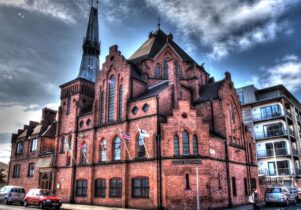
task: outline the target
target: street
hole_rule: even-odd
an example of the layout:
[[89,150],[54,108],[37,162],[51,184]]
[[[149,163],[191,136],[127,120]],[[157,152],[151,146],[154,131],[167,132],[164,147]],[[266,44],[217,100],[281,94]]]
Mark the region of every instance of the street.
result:
[[[0,210],[34,210],[39,209],[38,207],[34,207],[32,206],[27,208],[22,206],[16,205],[12,205],[6,206],[2,204],[0,204]],[[263,210],[301,210],[301,203],[295,206],[285,207],[278,206],[268,207],[263,207],[259,209]],[[252,210],[252,207],[250,206],[241,206],[243,207],[238,207],[232,209],[234,210]],[[97,209],[96,208],[100,210],[105,209],[118,209],[116,208],[112,208],[96,206],[93,206],[93,209]],[[68,208],[64,208],[64,205],[62,209],[66,209],[71,210],[70,206],[68,204]],[[83,209],[89,209],[88,205],[87,207]],[[76,209],[78,209],[77,207]]]

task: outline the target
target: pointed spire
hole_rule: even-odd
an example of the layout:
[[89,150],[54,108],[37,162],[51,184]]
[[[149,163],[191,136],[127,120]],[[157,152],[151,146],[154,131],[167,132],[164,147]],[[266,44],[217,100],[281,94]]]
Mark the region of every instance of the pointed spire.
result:
[[83,78],[90,81],[95,82],[97,73],[99,70],[99,62],[100,48],[98,18],[98,0],[94,1],[95,0],[92,0],[91,4],[91,8],[90,12],[88,25],[86,35],[84,38],[83,45],[83,52],[81,64],[79,73],[78,78]]
[[160,29],[160,16],[158,16],[158,24],[157,25],[159,31]]

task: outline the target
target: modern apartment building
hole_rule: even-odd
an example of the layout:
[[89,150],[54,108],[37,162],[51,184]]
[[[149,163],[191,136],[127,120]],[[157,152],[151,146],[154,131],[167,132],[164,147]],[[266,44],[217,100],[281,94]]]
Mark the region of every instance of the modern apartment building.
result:
[[259,176],[267,179],[261,179],[284,184],[288,186],[301,186],[301,168],[300,164],[301,156],[301,146],[300,142],[301,138],[300,134],[301,118],[301,106],[299,101],[282,85],[275,86],[262,89],[257,89],[252,85],[240,88],[238,88],[237,91],[243,110],[243,118],[244,124],[248,125],[256,143],[256,152],[258,160],[258,168]]

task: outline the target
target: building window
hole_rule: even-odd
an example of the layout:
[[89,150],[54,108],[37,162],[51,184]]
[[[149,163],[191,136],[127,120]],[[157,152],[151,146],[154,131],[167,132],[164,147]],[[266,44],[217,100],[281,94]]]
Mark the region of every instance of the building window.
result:
[[31,146],[30,151],[33,152],[37,150],[37,139],[32,139],[31,142]]
[[248,187],[247,178],[244,178],[244,186],[245,194],[247,197],[248,193]]
[[114,121],[114,106],[115,90],[115,77],[113,76],[112,75],[109,81],[109,102],[108,106],[109,104],[108,115],[108,120],[110,121]]
[[100,109],[100,123],[103,124],[104,122],[104,91],[101,92],[101,98],[100,96],[101,100],[100,105],[101,106]]
[[138,157],[145,157],[145,151],[144,140],[143,138],[139,133],[138,138]]
[[122,120],[122,111],[123,99],[122,101],[123,97],[123,87],[124,86],[120,85],[119,90],[119,110],[118,115],[119,113],[118,119],[121,120]]
[[182,134],[183,146],[183,155],[187,155],[191,154],[189,152],[189,135],[187,131],[185,129]]
[[231,103],[229,108],[230,116],[231,123],[235,123],[235,116],[234,109],[232,103]]
[[137,114],[138,110],[139,110],[137,106],[135,106],[132,108],[132,112],[135,116]]
[[86,197],[87,195],[87,180],[77,180],[76,183],[76,196],[79,197]]
[[132,181],[132,197],[135,198],[148,198],[149,196],[149,178],[133,178]]
[[70,114],[71,98],[71,95],[69,95],[67,99],[67,109],[66,113],[67,115]]
[[17,143],[16,154],[18,155],[23,153],[23,142],[19,142]]
[[276,124],[265,125],[263,126],[264,132],[264,136],[262,137],[268,137],[279,136],[284,135],[284,133],[283,124],[281,123],[274,123]]
[[107,159],[106,151],[107,149],[106,140],[105,139],[103,140],[102,141],[100,145],[100,161],[106,161]]
[[157,78],[161,77],[161,66],[158,62],[156,65],[155,74],[155,75]]
[[251,178],[251,187],[252,189],[256,189],[256,179],[255,178]]
[[67,157],[66,166],[70,166],[71,164],[71,146],[72,136],[70,135],[68,139],[68,145],[66,145],[67,151]]
[[106,180],[104,179],[96,179],[95,182],[95,191],[94,196],[97,197],[102,197],[102,198],[106,197]]
[[241,104],[245,103],[244,102],[244,94],[242,90],[238,90],[240,91],[237,91],[238,96]]
[[218,175],[218,188],[221,189],[222,189],[221,183],[221,179],[222,179],[220,172]]
[[110,179],[110,197],[113,198],[121,198],[122,196],[122,179],[120,178],[114,178]]
[[236,178],[234,177],[232,177],[232,190],[233,196],[237,196],[236,182]]
[[121,158],[121,142],[119,137],[116,137],[114,143],[114,149],[113,154],[114,160],[120,160]]
[[167,79],[168,79],[168,60],[166,59],[164,59],[164,78]]
[[28,170],[28,177],[33,177],[34,175],[34,163],[29,163]]
[[60,153],[64,153],[65,149],[64,148],[65,144],[65,140],[64,137],[61,137],[60,144]]
[[280,105],[278,104],[274,104],[274,105],[263,107],[260,109],[261,113],[261,119],[267,119],[269,118],[281,116],[281,112]]
[[178,135],[174,135],[174,154],[175,156],[179,156],[180,155],[179,140]]
[[13,177],[15,178],[19,178],[20,176],[20,166],[21,168],[20,164],[16,164],[18,165],[14,165],[13,172]]
[[80,145],[81,155],[81,164],[86,164],[87,162],[87,143],[82,143],[82,145]]
[[145,113],[146,112],[149,110],[149,105],[147,103],[143,105],[142,109]]
[[185,189],[188,190],[190,189],[190,185],[189,174],[185,174]]
[[199,151],[198,153],[198,140],[196,135],[194,135],[193,138],[193,155],[198,155]]
[[180,77],[182,76],[181,67],[179,64],[177,60],[175,60],[175,66],[176,74],[179,78]]

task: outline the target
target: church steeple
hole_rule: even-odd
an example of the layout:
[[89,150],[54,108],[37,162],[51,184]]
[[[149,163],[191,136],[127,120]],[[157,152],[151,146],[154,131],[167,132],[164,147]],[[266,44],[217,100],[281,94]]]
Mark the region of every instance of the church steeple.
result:
[[96,0],[96,5],[94,1],[92,1],[92,3],[89,18],[88,26],[86,34],[83,41],[83,51],[80,69],[79,73],[78,78],[82,78],[90,81],[95,82],[97,73],[99,70],[99,62],[100,48],[98,19],[98,0]]

